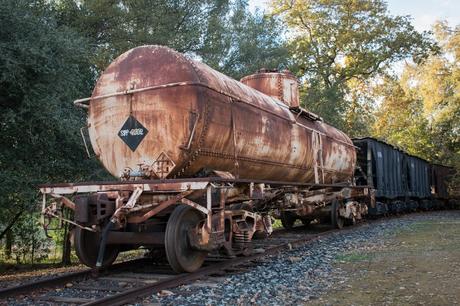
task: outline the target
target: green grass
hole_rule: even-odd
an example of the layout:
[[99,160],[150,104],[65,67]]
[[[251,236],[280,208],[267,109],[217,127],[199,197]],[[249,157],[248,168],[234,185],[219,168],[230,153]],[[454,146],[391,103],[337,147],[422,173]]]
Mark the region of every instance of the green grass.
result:
[[343,253],[336,257],[336,266],[344,271],[349,278],[344,286],[336,286],[311,304],[315,306],[334,305],[453,305],[460,300],[460,292],[457,287],[460,282],[460,220],[457,215],[449,219],[415,222],[398,230],[390,231],[387,236],[382,238],[385,242],[383,246],[369,249],[366,245],[363,249]]
[[367,253],[363,253],[353,252],[351,253],[338,255],[335,259],[336,261],[341,262],[352,262],[367,261],[371,259],[373,257],[369,254]]

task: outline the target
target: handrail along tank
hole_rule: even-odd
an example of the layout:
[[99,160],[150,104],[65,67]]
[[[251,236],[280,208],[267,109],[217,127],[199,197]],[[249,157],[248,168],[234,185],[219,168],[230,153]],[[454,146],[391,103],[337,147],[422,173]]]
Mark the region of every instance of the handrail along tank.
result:
[[112,175],[127,179],[135,177],[154,178],[193,177],[204,169],[230,172],[238,178],[246,179],[315,183],[333,183],[350,182],[354,171],[356,154],[352,141],[344,133],[325,123],[318,117],[298,107],[298,91],[296,78],[291,73],[262,71],[255,75],[243,78],[241,83],[179,53],[164,46],[142,46],[128,51],[117,58],[100,77],[93,92],[89,105],[88,128],[92,146],[97,157]]

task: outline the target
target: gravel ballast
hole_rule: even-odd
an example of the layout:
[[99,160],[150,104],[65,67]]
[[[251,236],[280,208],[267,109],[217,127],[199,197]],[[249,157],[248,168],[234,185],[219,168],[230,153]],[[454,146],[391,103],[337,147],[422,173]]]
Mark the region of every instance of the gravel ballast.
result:
[[[418,222],[447,220],[460,220],[460,211],[438,211],[440,212],[418,213],[379,221],[357,227],[349,231],[335,233],[293,250],[280,253],[275,256],[268,257],[250,271],[214,280],[212,286],[196,286],[190,285],[182,286],[173,290],[173,294],[163,296],[152,295],[150,302],[159,302],[163,305],[245,305],[249,304],[270,305],[304,304],[308,302],[317,301],[321,295],[329,290],[348,286],[349,274],[336,266],[344,255],[356,252],[384,251],[387,244],[391,244],[391,239],[396,233],[410,229],[411,225]],[[357,273],[366,273],[366,271],[361,271]]]

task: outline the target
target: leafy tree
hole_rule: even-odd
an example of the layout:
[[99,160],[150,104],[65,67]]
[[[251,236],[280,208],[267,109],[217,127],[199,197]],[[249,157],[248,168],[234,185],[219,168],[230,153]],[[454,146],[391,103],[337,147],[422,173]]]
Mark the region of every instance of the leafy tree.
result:
[[216,1],[204,0],[184,1],[108,0],[101,1],[95,0],[64,0],[55,3],[60,16],[60,23],[70,26],[85,36],[91,45],[93,56],[91,60],[97,72],[102,71],[115,57],[131,48],[147,44],[156,44],[168,46],[180,52],[186,53],[200,58],[214,68],[232,76],[238,78],[263,66],[275,67],[279,66],[279,61],[287,57],[280,38],[280,24],[276,19],[266,17],[259,13],[254,15],[249,12],[246,0],[222,0]]
[[427,53],[436,49],[432,42],[428,37],[428,33],[417,33],[411,24],[408,16],[393,16],[389,15],[386,4],[383,0],[273,0],[271,4],[274,14],[281,16],[289,28],[289,46],[293,59],[292,68],[304,81],[306,85],[303,96],[303,103],[311,110],[318,113],[330,122],[340,127],[344,128],[344,115],[350,106],[350,101],[346,99],[349,87],[348,83],[354,79],[366,80],[384,71],[390,64],[410,56],[417,62],[426,57]]
[[376,120],[373,127],[373,135],[378,138],[400,147],[412,154],[427,158],[432,154],[433,149],[429,135],[429,129],[427,119],[423,117],[423,101],[414,96],[410,89],[405,86],[397,77],[386,77],[381,85],[375,89],[375,94],[382,97],[381,103],[376,113]]
[[344,115],[343,119],[344,131],[345,129],[350,137],[362,137],[370,135],[373,123],[375,119],[375,93],[376,81],[374,78],[367,80],[353,79],[347,82],[347,94],[344,99],[349,103]]
[[207,64],[223,73],[238,79],[246,75],[253,73],[261,68],[266,68],[273,69],[286,67],[288,63],[288,50],[284,46],[285,42],[282,35],[284,31],[281,23],[279,19],[265,15],[257,11],[253,15],[249,11],[246,1],[235,1],[227,12],[213,16],[209,21],[208,30],[205,36],[202,48],[196,52]]
[[423,63],[407,64],[401,77],[385,81],[381,86],[383,90],[380,93],[383,100],[378,110],[374,130],[374,134],[404,148],[413,154],[418,155],[432,161],[453,166],[457,168],[457,186],[460,185],[460,67],[460,25],[455,29],[450,28],[446,22],[439,22],[434,25],[435,36],[441,47],[442,53],[428,57]]
[[201,45],[209,16],[213,14],[218,14],[227,7],[226,0],[213,1],[207,0],[177,1],[119,0],[85,0],[81,1],[71,0],[55,1],[56,9],[60,13],[59,23],[72,27],[85,36],[92,48],[93,57],[92,62],[98,71],[102,70],[118,55],[134,47],[147,44],[157,44],[169,46],[181,52],[196,51]]
[[69,101],[89,92],[88,84],[92,78],[87,59],[86,41],[73,31],[57,24],[54,14],[45,1],[5,0],[0,3],[0,124],[1,130],[0,169],[0,218],[2,230],[19,211],[36,210],[37,184],[88,179],[97,175],[100,168],[96,163],[85,158],[79,134],[78,127],[85,125],[82,113],[75,109]]

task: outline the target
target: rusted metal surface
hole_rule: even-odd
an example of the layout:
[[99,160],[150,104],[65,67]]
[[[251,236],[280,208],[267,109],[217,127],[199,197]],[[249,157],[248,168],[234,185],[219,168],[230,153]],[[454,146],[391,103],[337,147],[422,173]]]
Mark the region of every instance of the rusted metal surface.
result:
[[143,222],[154,216],[161,211],[172,205],[176,204],[178,202],[183,198],[189,194],[191,193],[191,191],[187,191],[182,193],[181,193],[167,200],[160,203],[152,209],[145,213],[144,215],[140,216],[133,216],[128,218],[128,222],[133,223],[138,223]]
[[[300,218],[304,221],[327,217],[330,212],[327,204],[337,199],[346,200],[340,216],[353,221],[361,219],[366,213],[369,193],[368,187],[362,186],[358,187],[348,184],[330,184],[298,183],[283,181],[257,181],[217,177],[205,178],[115,182],[111,183],[95,183],[63,184],[42,186],[41,190],[44,195],[42,213],[47,217],[54,217],[88,231],[96,232],[92,235],[106,235],[104,240],[93,239],[87,244],[81,239],[75,242],[84,252],[90,252],[95,249],[99,249],[99,257],[103,258],[105,247],[122,245],[133,248],[143,245],[164,245],[168,250],[174,247],[174,252],[183,255],[182,247],[185,242],[177,242],[168,238],[168,229],[183,222],[171,222],[170,214],[189,206],[200,213],[192,224],[191,222],[181,239],[186,239],[189,250],[195,252],[206,252],[220,250],[230,256],[245,255],[250,249],[252,237],[268,237],[272,231],[270,211],[289,211],[293,218]],[[173,269],[188,269],[195,270],[202,263],[192,265],[193,269],[186,262],[178,264],[168,256],[168,262],[176,265]],[[65,219],[64,208],[75,210],[75,220]],[[82,261],[89,256],[85,253],[79,256]],[[110,229],[106,224],[113,225]],[[75,194],[74,201],[70,200]]]
[[[322,206],[334,199],[361,198],[369,196],[369,189],[365,186],[280,182],[274,181],[254,181],[243,179],[216,178],[175,179],[168,182],[160,180],[129,182],[60,184],[41,186],[41,191],[44,195],[42,206],[42,212],[49,216],[59,216],[59,219],[76,224],[71,220],[65,220],[60,214],[63,206],[75,210],[75,203],[68,198],[76,194],[91,194],[102,200],[103,210],[107,213],[107,203],[112,203],[112,213],[109,217],[121,226],[122,221],[126,219],[128,223],[139,223],[144,222],[171,206],[181,203],[188,205],[200,211],[207,216],[206,227],[210,230],[212,222],[212,212],[213,206],[212,189],[220,190],[219,211],[224,211],[227,205],[249,201],[256,201],[263,211],[272,208],[298,209],[300,215],[313,212],[318,206]],[[223,227],[223,215],[221,215],[217,230],[221,231]],[[75,221],[83,224],[89,221],[88,216]],[[47,204],[46,194],[51,195],[52,201]],[[206,201],[195,202],[205,195]],[[99,205],[97,200],[92,205]],[[81,225],[77,225],[83,228],[88,228]],[[83,215],[87,214],[86,210]]]
[[60,200],[63,205],[72,210],[75,210],[75,203],[69,199],[60,195],[55,194],[51,193],[51,195],[52,197],[58,199],[56,200]]
[[[324,205],[336,198],[362,198],[368,194],[368,188],[364,186],[329,184],[297,183],[281,181],[255,181],[244,179],[235,179],[215,177],[202,178],[161,180],[115,182],[105,182],[41,185],[40,189],[44,196],[42,203],[42,213],[49,217],[55,217],[61,220],[85,229],[89,228],[76,223],[61,216],[63,206],[75,211],[75,203],[68,198],[76,194],[82,194],[105,195],[106,199],[115,202],[116,212],[110,216],[120,227],[125,217],[128,223],[139,223],[144,222],[170,207],[180,202],[199,210],[207,216],[206,228],[211,229],[212,210],[211,191],[212,185],[221,190],[220,211],[223,212],[226,206],[235,203],[257,200],[264,209],[270,208],[269,203],[275,208],[281,196],[287,197],[284,201],[289,204],[279,206],[289,208],[295,207],[300,212],[313,212],[317,205]],[[206,194],[207,202],[201,204],[194,202],[194,199]],[[223,218],[218,224],[218,231],[223,229]],[[54,199],[48,204],[47,195]],[[76,218],[76,222],[86,222],[85,220]],[[267,191],[265,186],[270,186]],[[295,195],[294,199],[290,194]],[[311,207],[307,205],[316,205]]]
[[[208,181],[196,178],[201,184],[192,180],[172,183],[175,188],[171,187],[165,190],[158,188],[155,184],[165,184],[161,181],[151,182],[143,184],[128,182],[112,185],[104,184],[95,186],[78,184],[79,190],[75,186],[59,187],[62,194],[85,193],[91,190],[90,194],[96,196],[90,209],[90,202],[81,203],[82,211],[75,211],[76,221],[65,219],[62,213],[63,206],[75,210],[75,203],[63,195],[50,194],[54,199],[48,205],[45,197],[42,206],[42,213],[49,217],[54,217],[87,230],[96,231],[89,225],[95,225],[99,220],[110,218],[118,228],[123,228],[127,223],[134,224],[145,222],[179,203],[183,203],[201,212],[206,219],[204,230],[209,234],[212,230],[221,234],[224,230],[224,218],[228,209],[235,209],[228,206],[232,203],[253,203],[258,211],[265,211],[265,215],[270,209],[288,210],[301,217],[310,216],[314,217],[323,212],[319,210],[335,199],[359,199],[365,203],[371,202],[369,189],[365,186],[353,186],[302,184],[298,184],[286,182],[256,183],[241,179],[230,179],[217,178]],[[212,190],[220,193],[220,200],[213,200]],[[41,187],[44,195],[56,187]],[[264,225],[261,221],[264,215],[260,215],[255,222]],[[90,211],[98,212],[98,216],[89,217]],[[118,188],[123,191],[116,192],[104,190],[112,190]],[[145,189],[154,191],[145,191],[142,186],[149,186]],[[104,211],[104,215],[99,215],[99,211]],[[188,187],[184,192],[183,185]],[[199,199],[205,196],[205,201]],[[196,190],[190,187],[195,186]]]
[[126,182],[99,182],[91,183],[93,182],[70,184],[52,184],[40,186],[40,191],[44,194],[56,193],[57,194],[70,194],[81,193],[121,191],[133,191],[140,186],[144,192],[162,192],[175,191],[196,190],[200,190],[205,188],[209,182],[209,179],[203,180],[197,180],[183,180],[179,182],[171,181],[146,181]]
[[344,218],[350,220],[354,223],[360,220],[364,219],[365,215],[367,215],[368,211],[368,208],[366,204],[358,202],[359,201],[347,201],[339,210],[339,215]]
[[69,183],[47,184],[39,185],[40,191],[44,194],[56,193],[57,194],[72,194],[79,193],[102,192],[108,193],[112,191],[133,191],[137,187],[142,185],[144,191],[155,192],[180,191],[191,190],[200,190],[205,189],[208,184],[213,183],[226,183],[251,184],[257,185],[264,184],[278,186],[294,186],[315,189],[319,189],[327,187],[331,187],[340,188],[345,187],[353,189],[358,189],[367,188],[370,186],[354,186],[346,183],[342,184],[324,184],[306,183],[282,181],[262,180],[239,179],[211,177],[205,178],[178,179],[158,180],[150,180],[115,182],[91,182]]
[[[144,46],[130,50],[115,60],[102,75],[97,83],[90,101],[77,101],[89,105],[88,128],[92,146],[97,156],[110,173],[117,177],[128,171],[136,172],[140,164],[142,178],[153,178],[191,177],[204,168],[232,173],[235,177],[258,180],[276,180],[318,183],[337,183],[351,180],[356,157],[353,145],[345,134],[311,116],[300,116],[280,101],[228,77],[199,62],[194,61],[168,48],[157,46]],[[285,102],[289,99],[294,107],[297,99],[296,81],[289,95],[283,88],[283,98]],[[127,145],[126,137],[131,138],[134,143]]]
[[[281,216],[281,211],[289,211],[290,214],[299,218],[312,220],[325,215],[329,215],[330,211],[326,208],[328,204],[335,200],[347,200],[346,209],[343,214],[343,218],[360,220],[367,212],[367,204],[371,202],[371,194],[368,188],[351,188],[343,187],[341,188],[333,187],[314,190],[296,189],[286,192],[280,197],[278,197],[275,208],[277,216]],[[355,199],[349,200],[346,199]]]
[[299,97],[298,80],[290,71],[286,70],[280,72],[276,70],[261,69],[256,73],[245,77],[240,80],[242,83],[282,102],[291,107],[300,107]]

